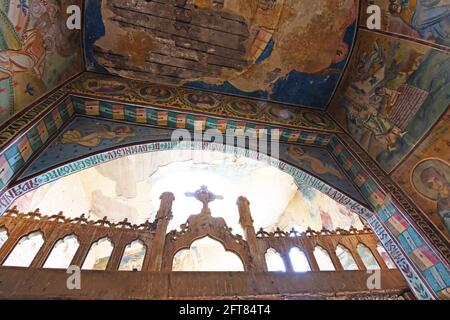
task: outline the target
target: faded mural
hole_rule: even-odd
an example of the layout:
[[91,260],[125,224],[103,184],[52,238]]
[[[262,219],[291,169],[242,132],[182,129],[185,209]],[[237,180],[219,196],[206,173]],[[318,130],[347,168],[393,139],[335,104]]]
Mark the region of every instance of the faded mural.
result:
[[280,144],[280,159],[289,163],[310,173],[329,184],[344,192],[351,197],[361,203],[365,202],[360,194],[346,176],[337,163],[326,149],[317,147],[292,144]]
[[122,145],[147,141],[170,140],[172,131],[166,129],[152,128],[98,119],[90,119],[82,117],[76,117],[64,131],[60,133],[56,139],[46,147],[36,160],[35,159],[23,173],[20,178],[25,178],[59,164],[84,156]]
[[445,46],[450,47],[450,0],[363,0],[361,7],[362,19],[359,21],[364,25],[367,19],[366,14],[366,8],[369,3],[378,5],[382,10],[382,30],[383,30]]
[[406,193],[411,196],[415,204],[421,208],[433,223],[450,239],[450,140],[449,124],[450,122],[450,111],[447,112],[429,134],[426,138],[402,164],[393,172],[392,177]]
[[[21,179],[29,177],[61,164],[69,162],[81,157],[129,144],[152,141],[170,141],[172,132],[170,129],[155,128],[111,121],[84,117],[75,117],[69,125],[42,152],[37,158],[33,160],[20,176]],[[335,187],[360,203],[366,203],[362,197],[350,181],[341,170],[326,148],[313,147],[294,144],[282,144],[280,146],[280,158],[285,161],[312,174],[321,180]]]
[[387,173],[391,172],[405,157],[432,127],[445,111],[450,103],[450,55],[438,50],[406,40],[402,40],[372,32],[361,30],[355,49],[355,54],[350,62],[348,71],[330,109],[335,118]]
[[13,0],[0,2],[0,123],[5,121],[12,115],[21,110],[40,97],[83,69],[80,32],[76,30],[69,30],[66,26],[66,7],[76,3],[81,4],[81,0],[75,1],[64,0],[60,1],[52,0],[43,1],[37,0]]
[[[270,102],[247,99],[197,90],[127,79],[115,76],[86,72],[66,87],[70,93],[95,96],[101,100],[109,98],[126,104],[137,103],[174,111],[180,109],[186,112],[197,112],[198,117],[206,115],[226,116],[235,119],[255,120],[267,123],[284,125],[299,128],[308,128],[326,131],[341,131],[329,115],[321,111],[291,106]],[[83,114],[98,116],[99,115],[117,120],[129,120],[140,123],[147,123],[153,116],[143,108],[133,116],[129,106],[124,108],[117,103],[110,103],[116,106],[117,111],[100,112],[101,107],[92,100],[92,105],[86,106],[85,110],[78,110]],[[190,117],[176,115],[176,128],[186,128],[189,124]],[[161,117],[155,113],[154,117],[158,117],[158,125],[164,125],[164,123],[171,122],[167,111],[160,110]],[[217,123],[219,130],[227,129],[226,121],[222,120]],[[105,100],[99,104],[106,104]],[[82,100],[78,98],[73,100]]]
[[85,46],[88,70],[105,72],[131,78],[185,86],[319,108],[325,108],[334,91],[350,53],[355,34],[358,0],[344,0],[337,2],[333,0],[302,1],[286,0],[183,0],[174,5],[174,1],[88,0],[86,4],[85,35]]
[[[72,174],[40,187],[23,195],[14,202],[20,211],[25,212],[38,208],[47,215],[59,212],[63,207],[65,217],[73,218],[85,213],[87,218],[97,220],[107,216],[109,221],[118,222],[125,219],[134,224],[140,224],[147,220],[153,221],[159,207],[161,193],[171,191],[176,199],[172,208],[173,216],[167,230],[179,229],[180,225],[186,222],[189,216],[200,212],[202,203],[193,198],[184,193],[198,190],[201,185],[207,185],[212,192],[223,196],[223,200],[216,200],[210,204],[212,215],[224,218],[228,226],[232,228],[234,233],[242,234],[236,201],[239,196],[244,196],[249,199],[256,229],[263,228],[268,231],[274,231],[278,227],[287,232],[293,228],[300,232],[305,231],[309,227],[315,230],[343,228],[347,230],[352,226],[360,229],[364,226],[356,213],[319,191],[307,185],[297,185],[292,176],[266,163],[241,156],[210,151],[173,150],[169,151],[158,151],[124,157]],[[131,256],[134,249],[130,248]]]

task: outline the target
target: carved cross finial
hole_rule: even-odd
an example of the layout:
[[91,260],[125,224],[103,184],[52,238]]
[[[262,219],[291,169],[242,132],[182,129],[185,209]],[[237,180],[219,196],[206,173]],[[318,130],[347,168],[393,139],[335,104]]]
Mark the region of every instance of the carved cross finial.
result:
[[202,213],[206,213],[208,214],[210,213],[209,206],[208,208],[209,203],[215,200],[223,200],[223,196],[220,195],[216,195],[209,191],[207,187],[208,186],[201,186],[200,189],[194,192],[186,192],[185,195],[189,197],[193,197],[195,198],[203,204]]

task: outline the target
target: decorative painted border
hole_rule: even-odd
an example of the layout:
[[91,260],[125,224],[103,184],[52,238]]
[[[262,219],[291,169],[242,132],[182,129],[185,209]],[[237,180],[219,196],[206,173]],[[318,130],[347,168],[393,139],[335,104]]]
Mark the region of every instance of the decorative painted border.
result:
[[[369,222],[387,249],[405,276],[420,298],[426,298],[430,295],[426,291],[433,292],[435,296],[445,299],[450,299],[450,276],[448,259],[441,255],[418,229],[416,223],[406,211],[400,208],[396,202],[358,161],[335,136],[330,142],[329,147],[351,179],[360,189],[363,195],[376,212],[375,216]],[[398,255],[392,248],[394,241],[396,250],[401,250],[402,256]],[[425,279],[424,284],[419,286],[418,278]],[[405,264],[405,257],[414,263]]]
[[144,106],[124,105],[113,102],[96,100],[64,95],[64,90],[58,90],[44,102],[38,105],[6,127],[0,133],[0,143],[4,141],[2,150],[0,154],[0,194],[4,192],[6,186],[12,182],[28,160],[32,158],[42,146],[49,142],[49,137],[57,134],[59,129],[75,114],[100,117],[106,119],[127,121],[142,125],[152,125],[176,129],[200,130],[215,129],[225,132],[226,128],[245,131],[252,130],[256,133],[260,130],[266,130],[270,133],[272,129],[278,129],[280,141],[308,144],[320,146],[326,146],[331,138],[330,134],[290,128],[277,127],[250,122],[233,120],[175,111]]
[[0,131],[0,150],[2,150],[13,140],[21,133],[23,132],[39,118],[45,114],[50,110],[60,101],[66,97],[66,94],[64,90],[60,89],[53,93],[46,99],[43,102],[36,105],[18,117],[13,119],[5,125],[2,125]]
[[[274,124],[282,126],[316,130],[328,132],[343,132],[329,115],[324,112],[313,109],[288,106],[264,101],[259,102],[252,99],[236,97],[194,89],[175,87],[122,78],[115,76],[87,72],[66,86],[67,93],[96,98],[100,100],[108,100],[112,99],[120,103],[130,103],[162,108],[167,110],[182,111],[214,116],[225,116],[241,120]],[[211,104],[193,104],[188,97],[193,94],[202,95],[210,99]],[[156,95],[157,91],[152,95],[151,90],[164,90],[165,94]],[[116,90],[108,90],[109,86],[115,86]],[[240,109],[239,104],[245,104],[245,109]]]
[[[60,103],[53,105],[49,108],[45,108],[45,112],[33,113],[26,118],[27,122],[22,122],[18,121],[15,126],[11,124],[14,128],[7,131],[7,135],[10,139],[8,140],[9,144],[0,153],[0,192],[2,192],[8,184],[12,181],[14,177],[25,165],[30,158],[35,154],[49,141],[50,137],[56,135],[61,127],[68,122],[74,113],[74,110],[70,99],[67,99]],[[21,129],[26,128],[29,123],[35,123],[22,133]]]
[[408,214],[420,228],[422,230],[422,234],[426,234],[426,235],[447,261],[450,261],[450,246],[449,242],[441,232],[429,221],[424,218],[424,214],[411,202],[391,179],[390,177],[385,174],[363,149],[346,134],[340,134],[336,137],[344,144],[345,149],[352,151],[359,160],[354,162],[360,162],[359,167],[364,167],[371,171],[371,176],[376,177],[379,182],[392,197],[393,198],[398,201],[398,204],[404,212],[408,212]]
[[281,141],[295,143],[310,144],[320,146],[327,146],[331,138],[331,134],[302,130],[266,125],[248,121],[242,121],[195,114],[156,108],[139,106],[127,104],[119,104],[113,101],[96,100],[88,98],[81,98],[73,95],[72,99],[75,113],[81,115],[97,117],[108,120],[125,121],[140,125],[149,125],[174,129],[201,130],[216,129],[223,133],[228,129],[238,130],[244,132],[254,130],[255,134],[260,130],[267,130],[268,134],[275,129],[279,129],[279,137]]

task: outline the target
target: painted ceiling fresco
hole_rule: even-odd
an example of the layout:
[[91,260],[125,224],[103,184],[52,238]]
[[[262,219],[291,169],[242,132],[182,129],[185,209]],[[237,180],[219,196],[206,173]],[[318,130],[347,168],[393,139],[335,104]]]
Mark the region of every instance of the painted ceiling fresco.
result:
[[40,97],[83,69],[81,42],[81,33],[76,30],[69,30],[66,26],[66,6],[73,4],[81,4],[81,0],[75,1],[64,0],[60,1],[54,0],[41,1],[37,0],[13,0],[9,1],[0,1],[0,124],[16,113],[20,111]]
[[351,50],[356,28],[358,0],[323,0],[309,1],[287,0],[164,0],[160,1],[104,0],[87,0],[85,14],[85,52],[88,70],[111,73],[125,77],[198,88],[317,108],[325,108],[331,98]]
[[355,188],[349,181],[348,177],[344,173],[333,158],[327,149],[316,147],[291,144],[280,144],[280,159],[313,174],[322,180],[336,187],[360,202],[364,202],[363,198]]
[[59,164],[67,162],[86,155],[102,151],[122,145],[147,141],[170,140],[172,131],[166,129],[152,128],[102,120],[93,119],[81,117],[76,117],[70,124],[43,152],[39,157],[34,160],[21,176],[21,178],[25,178]]
[[[402,13],[408,11],[411,19],[416,22],[405,25],[404,16],[390,17],[387,21],[398,29],[394,30],[384,26],[386,31],[402,34],[402,38],[386,34],[361,29],[347,71],[328,111],[342,126],[368,153],[411,199],[414,203],[447,239],[450,239],[449,201],[450,189],[449,141],[450,69],[450,51],[442,49],[448,44],[448,27],[450,7],[447,1],[411,1],[402,3]],[[392,11],[397,1],[390,1]],[[416,28],[419,32],[413,33],[410,28]],[[419,20],[429,21],[420,25]],[[379,4],[383,1],[374,1]]]
[[398,184],[414,201],[425,213],[436,226],[450,239],[450,151],[450,111],[449,109],[433,129],[427,137],[401,165],[393,172],[392,177]]
[[329,110],[335,118],[386,172],[391,172],[405,157],[432,127],[445,111],[450,103],[450,54],[413,42],[368,31],[360,30],[354,53],[344,80]]
[[362,26],[367,21],[366,10],[368,3],[380,6],[382,12],[381,30],[393,33],[438,45],[450,47],[450,0],[413,0],[409,1],[399,0],[362,0],[361,11],[362,18],[360,20]]
[[204,115],[225,116],[235,119],[250,120],[298,128],[306,128],[324,131],[342,131],[327,113],[306,108],[298,108],[275,103],[235,97],[192,89],[182,88],[143,81],[131,80],[115,76],[86,72],[67,86],[66,90],[71,93],[98,97],[102,100],[110,99],[126,103],[134,103],[154,106],[163,109],[181,110],[185,112],[193,112]]
[[[75,117],[73,121],[55,138],[37,158],[33,160],[21,175],[19,179],[24,179],[60,165],[88,155],[127,145],[152,141],[171,141],[172,130],[142,126],[85,117]],[[281,143],[280,148],[280,159],[308,172],[325,182],[335,187],[360,203],[365,203],[362,197],[340,168],[327,149],[316,147]]]

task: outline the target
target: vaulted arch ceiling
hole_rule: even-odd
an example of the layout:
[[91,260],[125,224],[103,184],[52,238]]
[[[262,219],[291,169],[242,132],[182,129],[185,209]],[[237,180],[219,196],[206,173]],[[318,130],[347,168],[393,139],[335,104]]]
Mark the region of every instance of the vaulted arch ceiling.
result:
[[[191,128],[198,119],[203,125],[240,127],[243,119],[249,122],[243,127],[282,126],[282,139],[289,142],[325,145],[379,215],[394,237],[438,296],[448,297],[448,281],[449,231],[448,210],[450,183],[449,85],[450,81],[449,0],[360,0],[324,0],[308,1],[286,0],[85,0],[11,0],[0,2],[0,140],[4,151],[0,155],[0,187],[3,192],[38,152],[58,134],[74,115],[87,115],[94,110],[96,117],[177,128],[179,124]],[[84,32],[66,29],[65,7],[73,4],[83,6]],[[381,7],[381,30],[366,29],[366,9],[369,4]],[[63,100],[68,94],[104,100],[72,105],[73,96]],[[211,93],[190,90],[186,87],[215,91]],[[164,83],[155,88],[146,81]],[[1,198],[10,201],[11,190]],[[448,259],[443,261],[436,251],[442,252]],[[54,92],[59,86],[69,82],[68,86]],[[425,238],[430,239],[436,247],[431,248]],[[82,72],[83,76],[72,81],[73,77]],[[381,202],[388,210],[380,209]]]
[[355,34],[358,7],[357,0],[331,1],[327,0],[307,1],[283,0],[179,0],[153,1],[108,0],[104,1],[87,1],[86,12],[85,48],[88,70],[104,72],[131,78],[204,89],[323,109],[327,106],[342,73],[352,47]]

